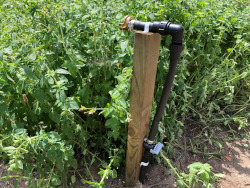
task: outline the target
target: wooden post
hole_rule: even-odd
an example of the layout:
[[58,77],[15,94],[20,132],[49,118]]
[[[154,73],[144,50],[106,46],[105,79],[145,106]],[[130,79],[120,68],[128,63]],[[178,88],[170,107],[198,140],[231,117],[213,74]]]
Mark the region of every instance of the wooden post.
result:
[[132,80],[131,87],[130,105],[131,121],[128,126],[127,154],[126,155],[126,172],[125,183],[127,187],[135,186],[139,178],[140,166],[139,164],[141,160],[143,152],[143,144],[144,138],[148,135],[149,131],[150,116],[151,112],[154,91],[157,66],[161,37],[161,35],[156,33],[145,33],[141,31],[137,31],[135,34],[134,43],[133,70]]

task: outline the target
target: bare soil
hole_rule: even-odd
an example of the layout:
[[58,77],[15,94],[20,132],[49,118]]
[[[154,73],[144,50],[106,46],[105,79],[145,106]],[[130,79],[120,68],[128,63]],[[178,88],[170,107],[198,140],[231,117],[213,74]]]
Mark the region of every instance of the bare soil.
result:
[[[207,140],[211,130],[203,130],[201,131],[188,128],[190,129],[184,130],[184,136],[179,141],[180,145],[171,144],[174,146],[174,154],[170,159],[172,160],[172,164],[181,172],[188,172],[187,167],[190,164],[197,161],[204,163],[209,163],[213,168],[213,173],[224,173],[226,176],[218,181],[215,186],[221,185],[222,188],[250,188],[250,137],[243,139],[238,132],[234,139],[227,139],[232,137],[231,133],[228,133],[227,129],[223,127],[223,130],[219,130],[213,133],[213,141],[215,138],[219,141],[223,147],[218,155],[213,152],[219,149],[213,145],[210,145]],[[150,164],[149,169],[150,175],[146,174],[146,183],[143,185],[138,182],[134,188],[173,188],[177,187],[175,180],[176,177],[171,169],[166,167],[162,164]],[[105,181],[105,187],[110,188],[112,187],[117,188],[124,187],[125,183],[124,173],[122,173],[115,179],[110,178]],[[189,142],[191,138],[197,138],[201,146],[207,147],[207,153],[211,153],[206,155],[202,152],[193,155],[190,151],[192,146]],[[12,178],[7,181],[0,179],[0,188],[14,188],[15,178]],[[100,171],[98,165],[94,165],[89,169],[95,181],[100,181],[100,177],[97,173]],[[92,186],[85,184],[83,185],[78,176],[76,183],[69,187],[76,187],[87,188]],[[0,177],[4,176],[7,172],[7,166],[0,162]],[[20,180],[17,187],[23,188],[27,187],[27,180]],[[244,134],[249,134],[250,128],[250,127],[244,130]],[[204,148],[198,148],[199,151],[204,151]],[[164,143],[168,145],[172,143]],[[85,169],[80,170],[84,171]]]

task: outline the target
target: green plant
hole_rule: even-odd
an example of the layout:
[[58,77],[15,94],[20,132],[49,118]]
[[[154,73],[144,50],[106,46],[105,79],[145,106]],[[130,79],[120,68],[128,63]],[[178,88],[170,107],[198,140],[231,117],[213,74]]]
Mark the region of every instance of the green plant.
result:
[[130,115],[128,111],[129,109],[129,102],[128,98],[130,90],[130,81],[132,74],[132,69],[130,68],[124,68],[122,73],[118,76],[115,77],[118,81],[118,83],[114,89],[109,92],[109,93],[111,97],[111,102],[107,104],[107,108],[103,111],[103,113],[106,118],[111,117],[111,118],[106,121],[105,125],[109,128],[111,128],[112,132],[108,132],[108,136],[110,137],[114,137],[116,140],[119,136],[120,137],[126,138],[123,140],[126,140],[127,132],[127,128],[125,125],[123,129],[121,129],[121,124],[124,124],[130,121]]
[[[141,21],[169,20],[184,25],[185,29],[185,47],[178,67],[169,102],[161,122],[159,139],[165,139],[171,143],[177,143],[177,137],[182,137],[185,119],[193,119],[199,124],[199,128],[195,129],[201,137],[205,129],[213,130],[218,125],[226,125],[233,135],[237,129],[244,129],[248,126],[249,108],[249,21],[249,7],[245,1],[221,1],[199,0],[181,1],[154,0],[124,1],[120,0],[94,1],[85,0],[59,1],[31,0],[25,1],[7,0],[0,2],[0,127],[1,140],[12,137],[16,131],[26,129],[25,137],[20,136],[21,140],[16,143],[7,139],[2,142],[3,147],[19,147],[18,143],[22,144],[21,148],[32,142],[44,142],[43,138],[37,140],[42,130],[45,141],[51,133],[59,135],[60,139],[53,144],[60,145],[61,149],[71,147],[65,153],[73,151],[81,156],[90,164],[97,162],[103,163],[109,159],[114,149],[120,149],[116,160],[112,163],[112,167],[120,169],[124,168],[127,128],[127,124],[130,120],[129,109],[129,98],[134,32],[128,33],[118,30],[118,25],[127,14],[132,16]],[[168,65],[169,54],[168,47],[171,38],[163,37],[159,60],[152,117],[160,96]],[[69,165],[67,160],[63,158],[64,153],[59,152],[65,164],[63,173],[57,163],[53,168],[52,161],[46,160],[46,164],[50,165],[50,171],[44,166],[37,167],[38,164],[34,163],[34,169],[39,168],[41,172],[38,177],[46,179],[45,184],[49,182],[48,177],[58,177],[64,184],[69,181],[67,169]],[[0,150],[2,158],[21,176],[22,172],[19,168],[26,163],[24,159],[9,155],[6,149]],[[214,140],[211,132],[202,144],[214,144],[221,151],[221,145]],[[193,151],[198,151],[201,145],[193,140],[189,143]],[[173,146],[169,145],[167,155],[173,154]],[[29,156],[36,156],[35,150],[28,150]],[[26,155],[23,150],[18,150],[18,154]],[[46,154],[42,152],[41,156],[46,157]],[[43,177],[43,170],[47,177]],[[196,123],[192,127],[198,127]]]
[[[63,141],[58,133],[54,132],[45,133],[44,131],[41,131],[34,136],[30,137],[25,129],[17,129],[7,137],[3,138],[1,135],[0,146],[0,155],[3,159],[8,160],[8,170],[18,173],[23,175],[18,178],[25,178],[29,179],[29,183],[30,187],[35,181],[37,186],[41,185],[45,186],[54,186],[59,185],[67,182],[66,172],[68,171],[69,167],[77,168],[77,162],[74,158],[74,152],[72,146],[68,145]],[[35,171],[38,175],[38,177],[34,177]],[[9,179],[9,175],[4,176],[4,178]]]
[[[175,79],[166,112],[163,117],[160,136],[162,139],[166,138],[169,143],[175,142],[176,136],[181,137],[183,134],[183,130],[185,119],[193,119],[198,123],[193,125],[202,124],[199,131],[202,132],[207,128],[214,129],[219,125],[223,124],[229,128],[232,133],[237,129],[241,129],[248,126],[247,120],[249,105],[249,83],[249,58],[247,58],[249,54],[248,45],[249,33],[245,30],[249,23],[245,22],[243,17],[248,15],[249,6],[243,7],[244,2],[238,1],[227,1],[222,1],[215,4],[210,1],[185,1],[177,2],[165,1],[164,5],[165,9],[161,9],[157,15],[159,20],[165,19],[162,15],[166,16],[185,26],[185,46],[182,57],[177,69],[177,75]],[[165,60],[169,58],[168,49],[163,47],[160,53],[156,86],[156,101],[159,101],[159,95],[161,92],[168,64]],[[166,43],[170,43],[170,39],[166,37]],[[235,8],[230,8],[232,2]],[[213,136],[209,141],[213,143]],[[169,153],[172,153],[170,145]],[[238,13],[238,16],[232,16]]]
[[193,187],[197,187],[198,185],[202,185],[202,187],[207,188],[213,188],[213,183],[220,178],[224,177],[225,176],[224,174],[216,173],[216,174],[211,171],[212,167],[212,166],[207,163],[204,164],[199,162],[195,162],[191,164],[187,167],[189,170],[189,174],[183,173],[178,173],[178,170],[173,166],[168,158],[164,155],[162,151],[161,150],[160,155],[170,167],[173,171],[176,176],[177,176],[176,183],[181,187],[186,187],[188,188],[192,186]]
[[[189,174],[181,173],[180,174],[183,179],[187,182],[188,182],[189,186],[194,185],[192,186],[197,187],[199,183],[202,183],[202,187],[208,188],[212,188],[213,186],[212,184],[217,180],[225,176],[224,174],[214,173],[211,171],[212,167],[212,166],[206,163],[205,164],[198,162],[194,162],[196,163],[193,163],[188,166],[189,172]],[[177,179],[177,182],[180,187],[184,187],[184,185],[180,179]]]
[[93,182],[85,180],[86,179],[82,179],[80,180],[84,183],[86,183],[92,186],[92,187],[96,187],[99,188],[104,186],[104,181],[106,178],[107,180],[110,175],[112,178],[116,178],[117,177],[117,173],[115,169],[111,170],[111,166],[115,159],[113,158],[110,162],[108,166],[107,166],[105,170],[102,169],[102,167],[98,173],[99,174],[101,178],[100,182],[94,182],[93,180]]

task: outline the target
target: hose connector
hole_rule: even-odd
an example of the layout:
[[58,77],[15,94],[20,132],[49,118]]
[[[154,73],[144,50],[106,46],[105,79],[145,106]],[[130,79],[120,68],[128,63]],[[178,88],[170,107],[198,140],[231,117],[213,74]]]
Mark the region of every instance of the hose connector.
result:
[[126,30],[131,31],[129,27],[133,27],[134,26],[130,24],[129,26],[129,22],[136,19],[133,18],[133,17],[127,15],[124,19],[123,23],[120,23],[119,26],[120,30]]
[[123,23],[119,24],[120,29],[122,30],[126,30],[130,31],[135,30],[140,30],[145,31],[145,30],[149,32],[158,33],[162,35],[171,35],[172,37],[172,43],[175,44],[183,44],[183,41],[184,27],[178,24],[174,24],[169,21],[165,20],[166,21],[145,22],[138,21],[136,20],[132,17],[126,16]]

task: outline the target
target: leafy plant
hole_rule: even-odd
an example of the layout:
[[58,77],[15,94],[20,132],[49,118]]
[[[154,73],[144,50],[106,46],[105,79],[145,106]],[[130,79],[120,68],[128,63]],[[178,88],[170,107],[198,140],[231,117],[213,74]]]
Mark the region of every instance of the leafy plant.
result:
[[[126,145],[127,125],[130,119],[129,110],[129,98],[134,32],[128,33],[118,30],[118,25],[123,19],[125,15],[130,15],[139,20],[144,21],[169,20],[174,23],[181,23],[185,28],[185,47],[180,61],[167,108],[161,122],[159,138],[171,142],[177,142],[177,137],[182,137],[185,119],[190,118],[202,123],[201,130],[210,129],[219,124],[227,126],[234,135],[235,128],[242,129],[248,127],[249,107],[249,21],[249,7],[245,1],[221,1],[215,2],[206,0],[174,1],[161,0],[161,1],[145,0],[133,1],[109,0],[93,1],[85,0],[59,1],[31,0],[27,1],[8,0],[0,2],[0,129],[2,142],[1,155],[12,170],[21,175],[27,161],[21,156],[37,156],[34,150],[30,149],[31,145],[37,146],[41,156],[45,158],[44,165],[38,167],[37,160],[33,161],[33,169],[40,169],[39,178],[45,178],[44,183],[52,186],[52,182],[66,182],[71,178],[66,178],[69,166],[75,157],[74,152],[82,156],[91,164],[108,160],[113,155],[112,151],[116,149],[120,150],[111,166],[120,169],[124,167]],[[163,37],[160,53],[152,116],[153,116],[161,93],[168,67],[169,52],[168,45],[171,39],[167,37]],[[37,143],[42,143],[52,149],[54,145],[58,147],[53,149],[59,156],[61,162],[53,164],[54,158],[41,151],[41,146]],[[216,145],[221,151],[221,146],[210,136],[205,141]],[[58,135],[51,145],[45,140],[50,140],[52,135]],[[168,154],[171,156],[173,147],[169,145]],[[70,159],[64,158],[64,154],[70,155]],[[20,129],[25,133],[19,134]],[[11,149],[15,152],[11,156]],[[30,178],[34,178],[31,173]],[[199,146],[198,142],[195,147]]]
[[[183,179],[187,182],[188,182],[189,186],[194,185],[192,186],[197,187],[200,182],[202,183],[202,187],[208,188],[212,188],[213,186],[212,184],[217,180],[220,178],[224,177],[226,175],[217,173],[216,174],[211,171],[212,167],[212,166],[206,163],[205,164],[198,162],[194,162],[196,163],[193,163],[188,166],[189,172],[189,174],[181,173],[180,174]],[[179,180],[181,179],[177,179],[177,182],[180,187],[184,187],[184,185],[182,181]]]
[[213,183],[220,178],[224,177],[225,176],[224,174],[216,173],[216,174],[211,171],[212,167],[212,166],[207,163],[204,164],[199,162],[195,162],[191,164],[187,167],[189,170],[189,174],[183,173],[178,173],[178,170],[173,166],[168,158],[164,155],[162,151],[161,150],[160,155],[170,167],[173,171],[176,176],[177,176],[176,183],[181,187],[197,187],[197,186],[202,184],[202,187],[207,188],[213,188]]
[[115,77],[118,81],[118,83],[114,89],[109,92],[109,93],[111,97],[111,102],[107,104],[107,108],[103,111],[105,118],[112,117],[106,121],[105,125],[109,128],[111,128],[112,132],[108,132],[108,136],[110,137],[114,137],[116,140],[118,137],[122,137],[126,139],[127,132],[127,128],[121,129],[121,124],[124,124],[130,121],[130,115],[128,111],[129,109],[129,103],[128,98],[130,90],[130,81],[132,74],[132,69],[130,68],[124,68],[122,73],[118,76]]
[[[66,172],[68,171],[69,167],[77,168],[77,162],[74,158],[74,152],[72,146],[68,145],[63,141],[58,133],[54,132],[45,133],[44,131],[41,131],[34,136],[33,137],[29,137],[26,129],[17,129],[7,137],[1,138],[0,143],[1,148],[0,149],[0,154],[3,159],[8,159],[8,170],[18,173],[23,174],[20,178],[24,177],[30,178],[29,183],[30,187],[35,181],[37,185],[50,185],[54,186],[59,185],[67,182]],[[38,177],[34,177],[35,171],[38,175]],[[10,175],[6,175],[5,178],[8,179]]]
[[99,174],[101,178],[100,182],[94,182],[88,181],[84,179],[81,180],[83,181],[81,182],[86,183],[92,186],[92,187],[96,187],[99,188],[104,186],[104,181],[106,178],[107,180],[110,175],[112,178],[116,178],[117,177],[117,173],[115,169],[111,170],[111,166],[115,159],[113,158],[110,162],[108,166],[107,166],[105,170],[104,170],[101,168],[98,174]]

